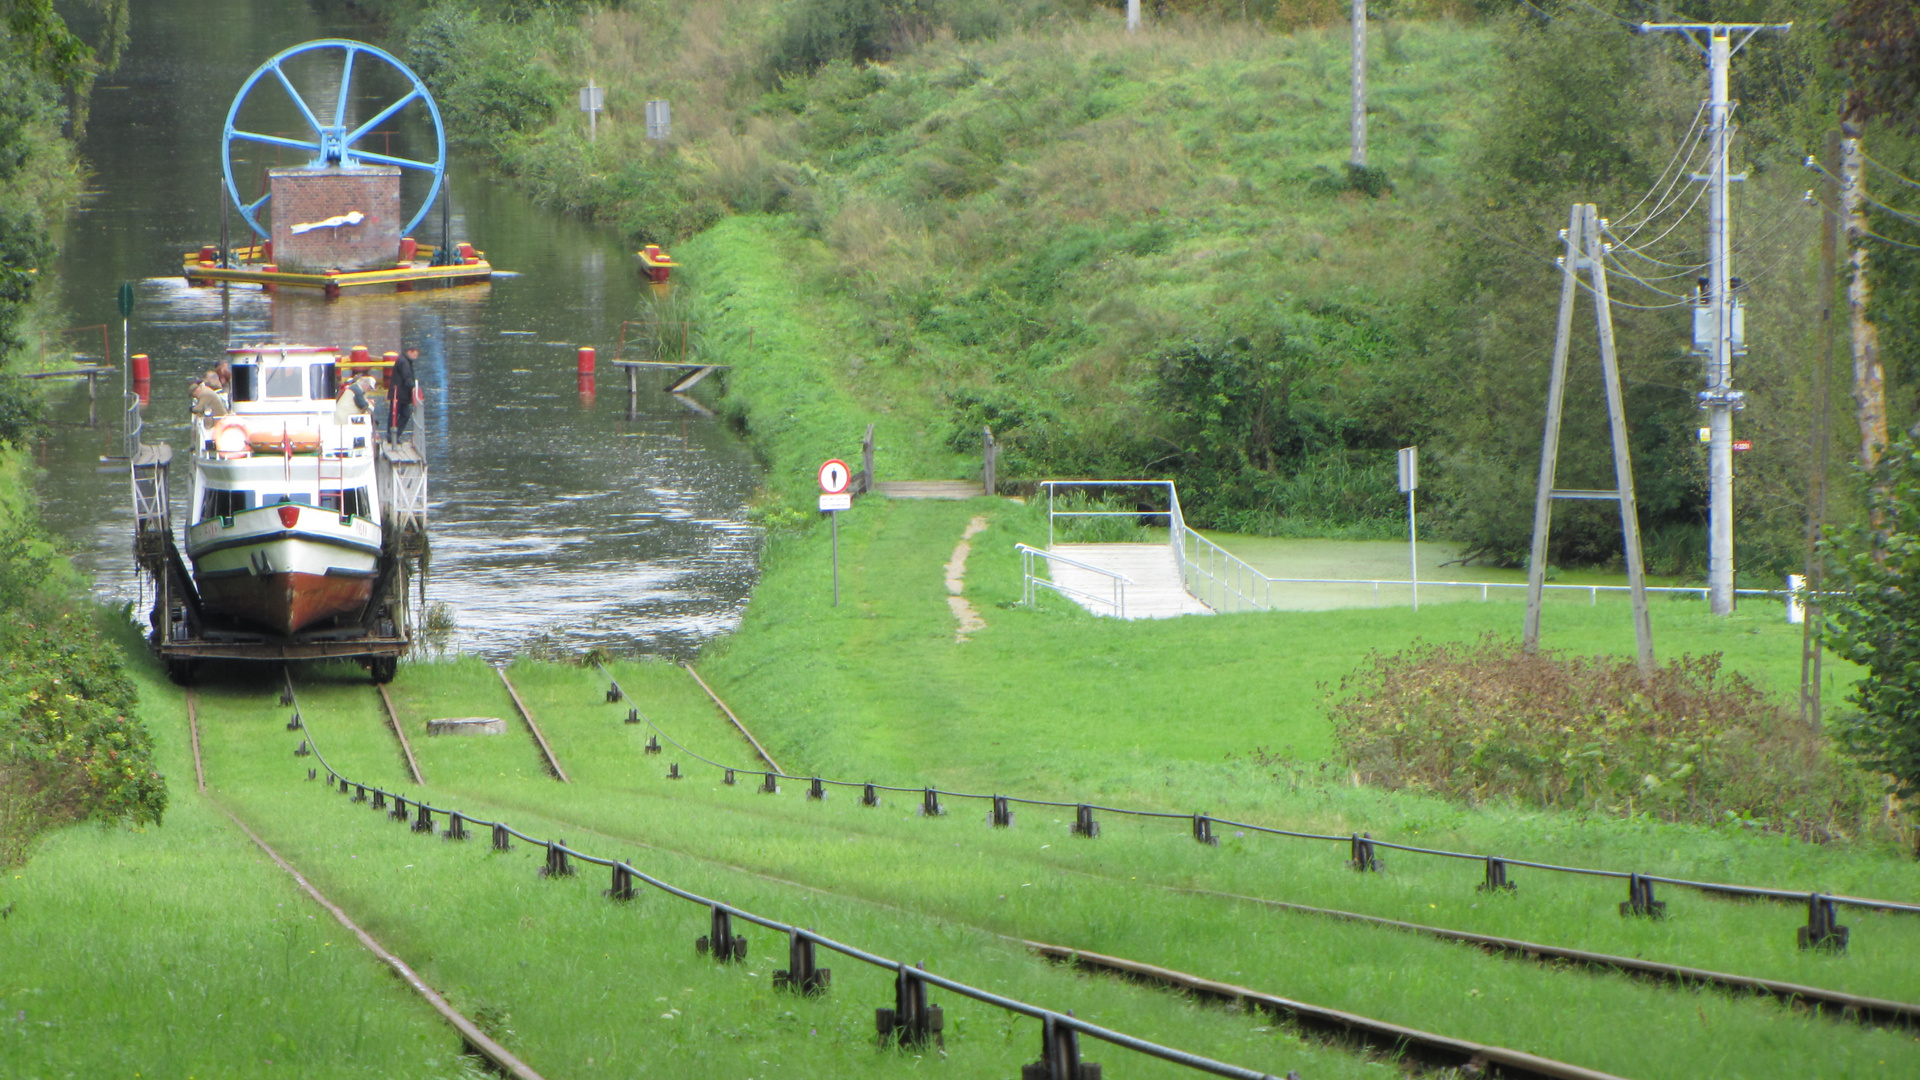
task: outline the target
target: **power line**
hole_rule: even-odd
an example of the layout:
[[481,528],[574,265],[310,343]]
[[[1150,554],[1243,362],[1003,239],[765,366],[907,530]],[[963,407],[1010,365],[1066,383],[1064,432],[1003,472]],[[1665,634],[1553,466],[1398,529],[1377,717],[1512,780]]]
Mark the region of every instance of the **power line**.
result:
[[1920,189],[1920,181],[1916,181],[1881,163],[1862,152],[1861,157],[1871,164],[1892,176],[1904,184]]
[[[1700,118],[1706,107],[1704,101],[1696,110],[1688,131],[1682,136],[1677,145],[1673,156],[1654,181],[1648,192],[1631,208],[1622,215],[1622,220],[1629,218],[1652,196],[1683,156],[1691,157],[1691,149],[1688,143],[1697,142],[1696,132],[1699,126]],[[1674,180],[1677,184],[1679,176],[1676,172]],[[1649,217],[1659,211],[1650,212]]]

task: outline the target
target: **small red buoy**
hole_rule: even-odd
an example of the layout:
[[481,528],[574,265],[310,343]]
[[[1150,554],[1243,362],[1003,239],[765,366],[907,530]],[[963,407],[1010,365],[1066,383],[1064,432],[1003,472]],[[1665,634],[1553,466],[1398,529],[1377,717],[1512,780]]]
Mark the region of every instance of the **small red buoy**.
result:
[[133,354],[130,359],[131,377],[136,385],[149,383],[151,378],[150,359],[149,354]]
[[595,374],[596,356],[595,349],[591,347],[580,347],[578,351],[577,364],[577,371],[580,376],[591,376]]

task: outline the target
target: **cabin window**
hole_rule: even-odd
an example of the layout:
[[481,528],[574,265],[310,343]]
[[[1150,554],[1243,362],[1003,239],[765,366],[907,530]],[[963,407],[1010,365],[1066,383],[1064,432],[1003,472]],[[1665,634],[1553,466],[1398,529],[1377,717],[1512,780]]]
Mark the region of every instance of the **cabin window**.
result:
[[270,367],[266,369],[265,388],[265,397],[270,399],[279,398],[301,398],[304,392],[304,371],[298,367]]
[[257,366],[250,364],[240,364],[231,366],[232,382],[230,396],[232,402],[252,401],[257,400]]
[[354,488],[341,490],[321,490],[320,495],[320,507],[345,515],[367,517],[371,516],[371,502],[366,488]]
[[228,490],[209,487],[204,490],[201,520],[216,518],[231,518],[237,513],[250,508],[252,504],[252,492],[245,490]]
[[310,379],[309,397],[318,401],[332,400],[337,394],[336,377],[336,365],[330,362],[309,365]]
[[266,501],[275,504],[296,503],[304,505],[313,505],[312,496],[304,492],[294,493],[276,493],[266,497]]

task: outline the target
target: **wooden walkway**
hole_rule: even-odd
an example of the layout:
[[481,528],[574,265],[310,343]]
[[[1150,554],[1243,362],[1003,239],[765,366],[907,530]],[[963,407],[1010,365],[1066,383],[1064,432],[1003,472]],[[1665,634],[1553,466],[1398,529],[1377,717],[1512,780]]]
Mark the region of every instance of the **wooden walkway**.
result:
[[[1124,617],[1128,619],[1167,618],[1193,614],[1211,614],[1213,610],[1186,591],[1175,556],[1168,545],[1161,543],[1110,543],[1106,544],[1059,544],[1049,549],[1063,556],[1124,575],[1133,583],[1124,588]],[[1114,596],[1114,580],[1102,574],[1046,559],[1049,576],[1056,584],[1099,598]],[[1097,615],[1115,616],[1115,605],[1075,594],[1072,598]]]
[[902,481],[880,482],[876,485],[876,492],[888,498],[907,499],[963,500],[985,496],[984,485],[978,481],[949,481]]

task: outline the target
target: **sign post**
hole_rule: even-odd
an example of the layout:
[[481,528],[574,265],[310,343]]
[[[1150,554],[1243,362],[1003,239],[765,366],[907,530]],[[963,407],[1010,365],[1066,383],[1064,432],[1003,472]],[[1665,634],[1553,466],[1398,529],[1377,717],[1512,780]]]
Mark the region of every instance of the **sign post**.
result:
[[590,78],[588,86],[579,92],[579,108],[589,116],[590,134],[590,141],[597,141],[597,112],[604,110],[604,88],[597,87]]
[[1406,494],[1408,503],[1410,578],[1413,611],[1418,611],[1417,553],[1417,538],[1415,496],[1418,482],[1417,467],[1417,447],[1406,447],[1398,450],[1398,470],[1399,490]]
[[837,512],[851,508],[851,496],[847,491],[852,475],[851,469],[843,460],[829,459],[819,468],[818,477],[821,493],[818,504],[820,511],[830,514],[832,538],[832,563],[833,595],[832,606],[838,607]]

